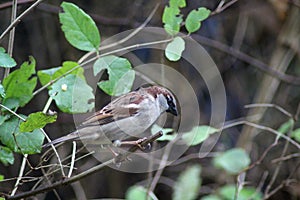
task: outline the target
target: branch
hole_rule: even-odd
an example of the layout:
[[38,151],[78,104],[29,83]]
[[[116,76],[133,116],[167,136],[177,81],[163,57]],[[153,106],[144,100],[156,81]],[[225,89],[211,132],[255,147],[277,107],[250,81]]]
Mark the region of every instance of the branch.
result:
[[215,10],[213,12],[212,11],[210,15],[212,16],[213,15],[221,13],[223,11],[238,1],[239,0],[232,0],[224,5],[225,1],[226,0],[221,0],[221,1]]
[[[12,6],[14,4],[11,2],[7,2],[0,4],[0,10],[3,9],[7,8]],[[18,0],[17,4],[19,5],[24,4],[30,3],[36,1],[34,0]]]
[[38,0],[33,4],[21,14],[9,25],[1,35],[0,37],[0,41],[2,40],[5,35],[19,23],[22,18],[26,15],[34,8],[40,3],[44,0]]
[[[128,156],[133,153],[140,148],[136,145],[130,148],[125,154],[121,154],[116,157],[109,160],[101,164],[91,168],[81,173],[70,178],[64,179],[56,182],[51,185],[46,186],[35,190],[25,192],[12,196],[6,196],[6,200],[13,200],[25,198],[32,196],[52,190],[64,185],[68,185],[85,177],[97,172],[98,171],[111,164],[125,161]],[[144,146],[154,141],[163,135],[161,131],[142,141],[139,145]]]
[[193,35],[193,38],[202,44],[206,46],[212,47],[237,58],[238,59],[247,63],[272,76],[284,82],[294,85],[300,85],[300,77],[289,75],[273,69],[273,67],[271,67],[261,61],[246,54],[238,50],[221,43],[221,42],[197,35]]

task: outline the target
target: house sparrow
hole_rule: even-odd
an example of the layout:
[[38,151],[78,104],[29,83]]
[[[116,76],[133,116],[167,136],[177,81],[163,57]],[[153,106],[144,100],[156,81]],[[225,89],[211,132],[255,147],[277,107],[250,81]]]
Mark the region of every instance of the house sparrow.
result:
[[87,141],[87,143],[98,144],[104,145],[105,144],[111,144],[115,141],[121,141],[133,137],[137,137],[140,135],[154,123],[162,113],[169,112],[176,116],[177,116],[176,100],[171,92],[165,88],[158,86],[152,86],[144,88],[140,88],[117,98],[90,117],[85,120],[78,128],[77,130],[63,137],[56,139],[49,143],[44,145],[45,147],[66,141],[80,140]]

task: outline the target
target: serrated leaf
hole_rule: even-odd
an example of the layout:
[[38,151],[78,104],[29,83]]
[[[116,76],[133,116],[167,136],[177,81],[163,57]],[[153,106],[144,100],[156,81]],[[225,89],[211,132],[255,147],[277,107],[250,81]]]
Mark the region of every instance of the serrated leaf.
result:
[[53,98],[56,104],[61,111],[68,113],[84,113],[90,111],[94,106],[94,102],[92,102],[94,99],[93,91],[91,87],[82,79],[72,74],[70,74],[55,82],[51,87],[49,91],[49,95]]
[[218,168],[220,168],[226,171],[227,173],[232,174],[237,174],[239,173],[247,167],[249,166],[250,162],[251,161],[249,156],[244,149],[238,148],[233,148],[235,149],[231,149],[215,157],[213,161],[214,165]]
[[170,7],[177,7],[182,8],[186,7],[186,1],[184,0],[171,0],[169,1]]
[[79,65],[77,62],[69,61],[65,61],[61,67],[57,67],[49,69],[37,71],[39,72],[37,73],[40,81],[42,85],[45,85],[51,81],[55,79],[60,77],[60,76],[64,75],[72,69],[76,67],[76,69],[75,69],[71,72],[68,74],[73,74],[84,80],[85,80],[84,74],[84,70],[81,66],[80,68]]
[[206,8],[202,7],[201,7],[196,10],[192,10],[188,15],[185,22],[185,26],[188,32],[190,33],[195,32],[200,29],[201,23],[201,21],[205,20],[209,16],[211,11]]
[[[147,199],[147,189],[141,186],[131,186],[126,192],[125,199],[128,200]],[[156,200],[158,199],[153,192],[151,192],[148,199],[151,200]]]
[[183,132],[182,138],[185,142],[187,145],[192,146],[197,145],[201,143],[207,139],[210,135],[219,131],[218,129],[208,126],[195,126],[191,131],[184,133]]
[[97,51],[100,44],[100,35],[97,27],[95,23],[92,18],[76,5],[72,3],[63,2],[61,5],[65,13],[60,13],[59,16],[60,23],[62,24],[62,29],[64,33],[66,38],[70,44],[79,49],[85,51],[91,51],[95,50]]
[[[32,99],[33,95],[33,91],[36,86],[37,82],[37,78],[31,76],[35,74],[35,61],[33,57],[29,57],[29,62],[25,62],[21,65],[20,69],[18,69],[9,74],[3,81],[3,86],[6,92],[6,95],[3,101],[4,106],[10,103],[7,101],[17,101],[18,105],[16,106],[19,106],[23,107],[25,105]],[[15,108],[16,103],[10,105],[14,105],[14,107],[7,107],[11,108]]]
[[48,124],[51,123],[55,122],[57,118],[57,115],[48,115],[42,112],[35,112],[37,113],[33,113],[28,116],[25,122],[21,122],[20,127],[20,132],[31,132],[36,129],[42,128]]
[[153,126],[152,124],[151,130],[151,134],[153,135],[159,132],[160,131],[162,131],[163,135],[164,136],[159,137],[156,141],[170,141],[174,139],[175,137],[176,139],[176,135],[172,134],[173,135],[169,135],[167,134],[173,132],[173,129],[171,128],[163,128],[156,124],[154,124]]
[[132,70],[131,64],[127,59],[111,55],[111,56],[100,57],[95,63],[93,67],[95,77],[100,71],[107,69],[108,74],[109,76],[109,80],[105,81],[101,81],[97,84],[103,91],[112,96],[118,96],[127,93],[131,90],[135,76],[135,74],[134,70]]
[[5,90],[2,84],[0,82],[0,97],[5,98],[6,94],[5,95]]
[[[262,194],[252,187],[243,187],[239,193],[238,194],[237,200],[250,200],[248,199],[255,200],[262,200]],[[225,200],[230,200],[235,199],[236,191],[236,186],[232,185],[225,185],[227,186],[223,186],[219,191],[220,196]]]
[[14,162],[14,156],[11,150],[8,148],[0,145],[0,161],[5,165],[11,164],[11,166]]
[[180,15],[180,11],[178,7],[170,7],[166,6],[163,13],[162,20],[164,24],[164,28],[167,33],[173,36],[177,34],[179,32],[180,28],[180,24],[182,23],[183,19],[182,20],[182,15]]
[[181,199],[190,200],[195,200],[198,195],[199,190],[201,186],[201,182],[202,182],[200,175],[201,171],[201,167],[199,165],[195,165],[188,168],[180,174],[180,175],[174,186],[173,191],[173,200],[183,200]]
[[[44,139],[44,134],[38,129],[37,129],[32,132],[30,132],[20,133],[19,128],[21,120],[14,116],[8,120],[0,126],[0,138],[1,142],[13,151],[16,152],[26,154],[33,154],[38,153],[41,151],[41,147]],[[25,118],[27,117],[23,116],[21,116]]]
[[5,49],[2,47],[0,47],[0,66],[6,68],[11,68],[17,65],[16,64],[16,63],[14,59],[10,57],[10,55],[6,53],[5,54]]
[[185,46],[185,41],[180,37],[176,37],[166,46],[165,55],[166,56],[168,60],[173,61],[178,61],[181,57],[183,50],[184,52]]

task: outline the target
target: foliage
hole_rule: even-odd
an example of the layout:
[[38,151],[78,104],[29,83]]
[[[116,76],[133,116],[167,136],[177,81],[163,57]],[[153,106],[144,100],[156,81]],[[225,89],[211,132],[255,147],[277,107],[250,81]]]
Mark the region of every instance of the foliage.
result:
[[227,173],[232,174],[237,174],[241,172],[243,170],[250,164],[250,160],[249,156],[245,151],[245,150],[238,148],[233,148],[235,149],[231,149],[221,154],[214,158],[214,165],[219,168],[224,169]]
[[[1,103],[0,118],[0,162],[5,166],[14,164],[16,154],[36,154],[41,152],[44,139],[44,134],[42,129],[50,123],[56,123],[57,115],[47,114],[50,104],[64,113],[73,114],[90,112],[95,106],[95,92],[89,84],[89,80],[85,76],[86,62],[66,61],[58,65],[41,70],[36,72],[36,61],[31,55],[28,61],[13,69],[0,83],[0,99]],[[216,152],[211,153],[213,158],[208,158],[204,164],[209,166],[209,170],[197,164],[190,165],[178,175],[176,170],[183,166],[171,170],[172,174],[171,178],[164,177],[170,174],[163,172],[165,166],[163,160],[159,161],[161,165],[161,180],[173,187],[172,196],[174,200],[178,199],[227,200],[235,199],[239,200],[250,199],[259,200],[264,198],[258,187],[244,186],[245,183],[249,184],[247,176],[239,187],[233,184],[244,172],[249,170],[258,163],[250,159],[250,153],[241,148],[227,147],[232,149],[222,152],[222,145],[215,147]],[[136,75],[130,60],[126,58],[126,53],[122,57],[105,52],[106,56],[102,56],[100,31],[91,17],[74,3],[63,2],[61,6],[62,10],[59,15],[59,21],[66,40],[75,48],[86,52],[88,56],[94,55],[94,61],[87,64],[93,67],[94,76],[99,76],[102,72],[107,72],[108,77],[107,81],[100,75],[101,80],[97,84],[102,91],[111,96],[117,96],[129,92],[132,88]],[[221,11],[222,5],[212,12],[207,8],[203,7],[188,9],[186,0],[170,0],[163,10],[162,21],[164,29],[167,34],[164,44],[166,48],[164,54],[167,60],[174,62],[179,61],[184,54],[188,43],[186,38],[191,37],[199,30],[210,16]],[[161,127],[154,124],[151,129],[152,135],[162,130],[163,134],[157,141],[165,141],[158,144],[163,146],[166,142],[178,139],[183,147],[189,148],[183,160],[194,159],[189,163],[197,163],[200,157],[200,151],[204,141],[212,139],[211,135],[223,130],[209,126],[201,125],[193,127],[178,134],[175,129]],[[274,140],[276,142],[283,138],[296,147],[300,141],[300,134],[299,123],[291,117],[276,130],[269,127],[262,128],[263,130],[277,134]],[[148,199],[158,199],[160,190],[148,191],[148,186],[133,185],[126,191],[126,199],[145,199],[148,194]],[[44,94],[48,97],[48,101],[37,103],[45,107],[42,111],[35,111],[27,116],[20,114],[25,110],[18,108],[29,106],[36,95],[46,90]],[[6,52],[4,48],[0,47],[0,66],[7,72],[17,65],[16,61]],[[300,155],[291,148],[290,156],[282,150],[279,166],[275,161],[270,162],[271,167],[280,170],[286,159],[291,159]],[[206,171],[221,172],[222,176],[211,174],[219,177],[214,184],[205,186]],[[243,55],[235,48],[229,48],[231,54],[238,56]],[[225,49],[226,45],[215,42],[212,46],[217,46],[221,49]],[[271,174],[266,180],[271,179],[277,180],[275,175]],[[195,156],[193,152],[197,151],[200,147],[199,154]],[[68,161],[63,163],[63,167],[69,167],[69,163],[65,165]],[[202,193],[203,190],[209,188],[208,193]],[[238,21],[243,22],[243,14]],[[205,70],[209,70],[209,66],[204,66]],[[283,180],[280,186],[284,186],[285,182]],[[268,157],[269,148],[265,152]],[[270,140],[265,140],[266,146]],[[269,184],[271,186],[276,189],[275,185]],[[38,79],[41,84],[36,84]],[[0,176],[0,181],[5,177]],[[225,65],[229,61],[224,60]],[[186,35],[179,33],[183,31]],[[29,158],[28,163],[32,164]],[[166,152],[163,156],[168,156]],[[186,161],[183,165],[188,165]]]
[[191,33],[195,32],[199,30],[201,26],[201,21],[202,21],[208,18],[209,14],[210,14],[210,10],[206,9],[208,8],[201,7],[196,10],[192,10],[188,15],[186,19],[185,26],[188,32]]
[[65,12],[59,14],[59,19],[63,27],[61,27],[65,34],[66,39],[75,47],[81,50],[88,51],[97,51],[100,44],[100,35],[97,27],[95,23],[89,15],[88,15],[82,10],[77,6],[71,3],[63,2],[61,6]]
[[167,46],[165,52],[165,56],[171,61],[178,61],[181,57],[182,53],[185,48],[185,44],[184,40],[180,37],[175,37]]
[[[127,190],[125,198],[127,200],[146,199],[147,199],[147,189],[141,186],[132,186]],[[158,199],[152,191],[149,195],[149,200],[156,200]]]
[[42,112],[37,112],[29,115],[25,122],[21,122],[20,127],[20,132],[31,132],[35,130],[36,129],[42,128],[46,125],[50,123],[52,123],[56,121],[57,117],[57,115],[48,115]]
[[187,200],[191,200],[195,199],[198,195],[199,190],[201,186],[201,182],[202,182],[200,175],[201,171],[201,167],[198,165],[193,165],[195,166],[191,166],[181,173],[177,181],[174,186],[173,199],[174,200],[180,200],[184,199]]
[[3,81],[3,85],[5,92],[5,96],[2,103],[8,107],[11,108],[16,108],[20,106],[22,107],[24,106],[32,99],[33,95],[33,91],[35,88],[37,83],[37,79],[36,77],[32,77],[35,73],[35,64],[36,66],[35,60],[33,57],[29,57],[29,61],[25,62],[21,65],[20,69],[18,69],[9,74]]
[[103,91],[112,96],[118,96],[122,94],[127,93],[129,92],[133,84],[135,74],[134,70],[132,70],[131,64],[127,59],[115,56],[111,56],[100,57],[95,63],[93,68],[94,70],[94,75],[96,75],[101,71],[105,69],[107,69],[109,76],[109,80],[99,82],[98,85]]
[[5,49],[2,47],[0,47],[0,67],[8,68],[12,68],[12,67],[16,66],[16,63],[14,59],[10,57],[6,52],[5,54]]
[[[10,150],[18,153],[27,154],[32,154],[39,153],[41,150],[41,146],[43,142],[44,138],[44,134],[38,129],[36,129],[31,132],[20,132],[20,125],[21,119],[17,118],[16,116],[12,116],[11,118],[1,125],[0,126],[0,139],[1,143],[7,146]],[[25,119],[25,116],[21,116],[24,117]]]

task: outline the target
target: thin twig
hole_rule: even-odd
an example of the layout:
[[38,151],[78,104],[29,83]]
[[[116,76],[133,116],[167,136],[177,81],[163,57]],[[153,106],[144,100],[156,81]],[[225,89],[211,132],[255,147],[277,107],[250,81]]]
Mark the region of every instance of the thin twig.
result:
[[295,153],[288,155],[274,159],[271,161],[273,164],[283,161],[285,161],[293,158],[300,157],[300,153]]
[[[0,5],[0,10],[3,9],[10,7],[13,5],[13,2],[6,2],[1,4]],[[34,0],[18,0],[17,3],[18,5],[30,3],[36,1]]]
[[225,129],[233,127],[239,125],[246,125],[251,126],[258,129],[267,131],[274,134],[275,135],[283,138],[288,141],[292,144],[299,149],[300,149],[300,144],[296,142],[296,141],[285,135],[281,133],[276,130],[272,129],[272,128],[261,125],[251,122],[244,120],[240,120],[242,121],[238,121],[231,124],[226,125],[221,129]]
[[170,39],[168,39],[157,41],[149,42],[138,44],[133,45],[129,46],[119,49],[104,53],[100,55],[96,55],[96,56],[82,63],[81,64],[81,65],[76,66],[63,74],[60,76],[54,79],[43,86],[34,92],[33,91],[33,96],[37,95],[39,93],[57,81],[62,78],[69,74],[80,67],[83,66],[87,65],[101,57],[112,54],[117,53],[131,49],[134,49],[151,45],[161,44],[169,42],[173,40],[171,37]]
[[239,0],[233,0],[229,2],[224,5],[225,1],[223,0],[221,0],[221,1],[216,9],[215,11],[214,9],[213,13],[212,11],[210,15],[214,15],[220,13],[232,5],[238,1]]
[[[159,4],[156,4],[154,8],[150,14],[144,22],[144,23],[140,25],[140,26],[127,36],[124,38],[114,43],[106,45],[106,46],[99,47],[98,51],[101,51],[110,48],[114,47],[123,43],[127,41],[134,36],[144,28],[150,21],[153,17],[159,6]],[[96,52],[89,52],[79,59],[78,63],[80,64],[86,59],[94,53]]]
[[256,103],[254,104],[250,104],[243,106],[246,108],[261,107],[269,107],[274,108],[281,112],[290,118],[293,118],[293,115],[287,111],[283,108],[275,104],[267,103]]
[[[7,51],[10,56],[12,57],[13,52],[14,40],[15,32],[15,28],[13,28],[10,32],[9,36],[8,51]],[[11,23],[16,19],[17,7],[17,0],[13,0],[12,3],[12,10],[11,19]],[[8,76],[10,72],[10,68],[5,68],[4,77],[4,78]]]
[[284,82],[288,83],[292,85],[300,85],[300,77],[289,75],[279,71],[275,70],[274,67],[269,66],[261,61],[246,54],[238,50],[228,46],[220,42],[198,35],[192,35],[192,37],[200,43],[206,46],[208,46],[219,50],[223,52],[233,56],[242,61],[248,63],[253,66],[262,71]]
[[[269,183],[266,188],[264,196],[268,196],[268,194],[276,180],[276,178],[277,178],[281,168],[283,161],[284,160],[280,160],[275,169],[275,171]],[[289,141],[286,141],[282,152],[280,157],[284,157],[288,149],[289,143]],[[292,131],[294,128],[294,126],[291,126],[289,130],[288,136],[290,136],[291,135]]]
[[23,17],[27,14],[40,3],[44,0],[38,0],[27,9],[16,18],[4,31],[1,35],[0,38],[0,42],[3,39],[6,34],[18,24]]
[[70,178],[71,177],[74,166],[75,160],[76,146],[76,142],[75,141],[71,142],[73,143],[73,151],[72,152],[71,163],[68,175],[67,177]]
[[18,188],[19,184],[21,180],[22,179],[26,164],[26,160],[28,156],[28,154],[25,154],[23,157],[23,158],[19,172],[19,174],[13,190],[11,194],[11,196],[14,196]]
[[[63,168],[62,162],[58,153],[55,146],[52,144],[51,144],[51,148],[52,148],[59,163],[62,175],[65,176],[65,174]],[[51,142],[51,140],[44,130],[42,129],[40,129],[46,138],[46,139],[50,144]]]
[[[140,148],[136,145],[132,147],[124,154],[120,154],[120,155],[105,162],[101,164],[91,168],[79,174],[72,177],[61,180],[56,182],[51,185],[50,185],[34,190],[21,193],[14,196],[6,196],[6,199],[10,200],[15,199],[20,199],[28,197],[45,192],[52,190],[61,186],[70,184],[96,172],[111,164],[119,162],[125,161],[128,156],[133,153]],[[139,145],[144,146],[154,141],[163,135],[161,131],[153,135],[147,139],[142,141]]]
[[153,192],[161,176],[163,171],[167,164],[167,161],[173,145],[177,140],[175,139],[170,142],[165,150],[159,165],[158,169],[153,178],[152,182],[150,186],[147,190],[148,195],[152,192]]
[[9,108],[1,104],[0,105],[1,107],[8,111],[12,114],[14,115],[23,121],[27,120],[15,112],[13,111]]

